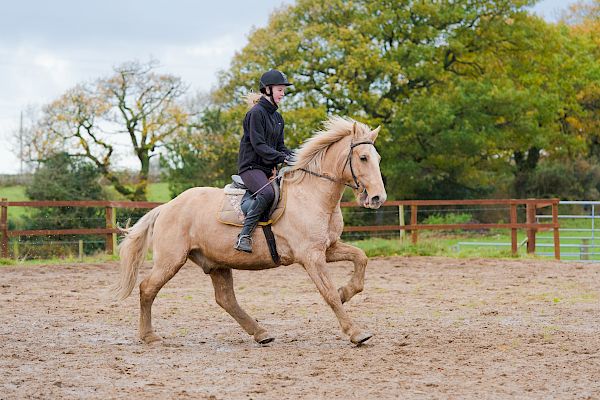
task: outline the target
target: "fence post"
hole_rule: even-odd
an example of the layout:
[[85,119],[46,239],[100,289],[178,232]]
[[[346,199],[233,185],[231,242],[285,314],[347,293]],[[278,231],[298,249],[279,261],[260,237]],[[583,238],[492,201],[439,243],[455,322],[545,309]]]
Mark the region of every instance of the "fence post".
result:
[[580,260],[589,260],[589,246],[590,242],[589,239],[582,239],[582,244],[580,248]]
[[[116,255],[116,246],[117,238],[116,233],[110,233],[106,235],[106,250],[107,254],[112,255]],[[106,207],[106,228],[112,229],[116,228],[116,213],[114,207]]]
[[558,210],[558,201],[555,201],[552,205],[552,218],[554,229],[554,247],[555,259],[560,260],[560,242],[559,233]]
[[[527,254],[534,254],[536,246],[536,235],[537,229],[529,227],[526,229],[527,235]],[[535,223],[536,211],[536,204],[528,203],[526,206],[526,221],[527,225]]]
[[415,229],[417,225],[417,205],[411,205],[411,225],[413,229],[411,231],[412,244],[417,246],[418,238],[418,231],[419,230]]
[[[517,240],[517,229],[516,227],[511,227],[511,244],[512,254],[515,255],[518,253]],[[517,223],[517,205],[515,204],[511,204],[510,207],[510,224],[513,226]]]
[[406,232],[405,233],[405,229],[402,229],[405,225],[404,211],[404,207],[403,205],[399,205],[399,224],[401,228],[400,230],[400,238],[402,242],[404,241]]
[[2,198],[1,201],[2,202],[0,220],[0,228],[2,232],[1,247],[1,254],[2,258],[9,258],[8,237],[8,203],[7,205],[8,200],[6,198]]

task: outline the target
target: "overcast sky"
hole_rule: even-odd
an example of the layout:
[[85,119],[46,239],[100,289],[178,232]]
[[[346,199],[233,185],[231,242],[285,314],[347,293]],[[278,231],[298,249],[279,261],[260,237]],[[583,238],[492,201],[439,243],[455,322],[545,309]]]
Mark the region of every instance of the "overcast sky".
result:
[[[227,68],[234,53],[246,44],[248,33],[255,27],[266,26],[269,14],[275,9],[294,0],[261,0],[257,1],[239,0],[208,1],[188,0],[105,0],[101,1],[57,0],[48,1],[20,0],[4,2],[0,16],[0,138],[3,144],[0,148],[0,173],[18,173],[19,161],[12,152],[11,137],[18,129],[20,111],[31,105],[38,107],[54,99],[79,82],[92,80],[110,74],[114,65],[133,60],[147,61],[151,58],[159,59],[161,71],[179,76],[190,85],[190,91],[208,91],[215,85],[217,71]],[[542,0],[533,10],[549,20],[556,20],[559,13],[576,0]]]

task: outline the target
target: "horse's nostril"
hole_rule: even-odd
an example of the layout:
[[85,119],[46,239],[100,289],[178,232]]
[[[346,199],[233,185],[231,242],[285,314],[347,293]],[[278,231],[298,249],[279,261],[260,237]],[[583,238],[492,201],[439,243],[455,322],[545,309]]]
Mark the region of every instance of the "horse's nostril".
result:
[[372,203],[378,203],[380,199],[380,197],[378,196],[374,196],[371,200]]

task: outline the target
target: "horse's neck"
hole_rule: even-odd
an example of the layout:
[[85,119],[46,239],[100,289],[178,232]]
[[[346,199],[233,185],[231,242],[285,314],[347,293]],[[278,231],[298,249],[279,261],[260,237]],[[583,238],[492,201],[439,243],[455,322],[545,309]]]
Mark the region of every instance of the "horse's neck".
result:
[[[307,199],[312,203],[318,203],[325,212],[332,212],[338,207],[345,188],[343,184],[332,181],[324,178],[306,174],[306,175],[298,184],[297,189],[308,196],[299,196]],[[339,167],[343,161],[343,155],[340,151],[344,145],[340,143],[334,143],[328,150],[322,164],[321,173],[337,180],[342,179],[343,167]]]
[[307,211],[316,208],[327,213],[332,213],[339,205],[344,189],[343,185],[318,177],[307,174],[301,181],[292,183],[288,189],[294,192],[292,195],[303,204],[299,207],[306,207]]

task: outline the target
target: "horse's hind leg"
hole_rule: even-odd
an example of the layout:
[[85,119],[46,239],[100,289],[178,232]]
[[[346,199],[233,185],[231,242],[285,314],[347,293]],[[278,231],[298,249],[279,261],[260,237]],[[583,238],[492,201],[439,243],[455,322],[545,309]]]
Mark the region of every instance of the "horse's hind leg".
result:
[[170,254],[156,257],[150,275],[143,280],[140,285],[140,311],[139,334],[142,341],[148,344],[153,342],[162,341],[161,337],[155,334],[153,330],[151,318],[151,310],[153,302],[157,294],[160,290],[179,270],[186,260],[187,256],[183,253],[175,257],[172,252]]
[[210,274],[214,288],[216,302],[228,313],[235,319],[248,334],[253,335],[255,341],[261,344],[267,344],[275,339],[240,307],[235,296],[233,284],[233,278],[231,269],[215,269]]
[[364,286],[365,271],[367,266],[368,258],[364,252],[364,251],[356,247],[337,241],[326,250],[326,262],[343,261],[352,261],[354,264],[354,271],[351,278],[347,284],[339,288],[338,291],[342,304],[351,299],[355,294],[359,293],[363,290]]

